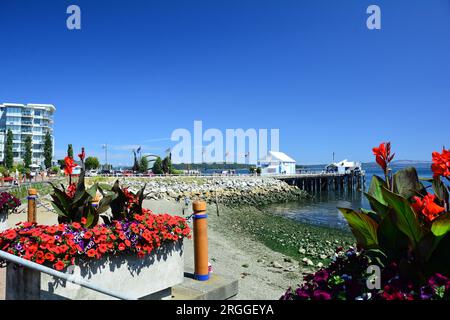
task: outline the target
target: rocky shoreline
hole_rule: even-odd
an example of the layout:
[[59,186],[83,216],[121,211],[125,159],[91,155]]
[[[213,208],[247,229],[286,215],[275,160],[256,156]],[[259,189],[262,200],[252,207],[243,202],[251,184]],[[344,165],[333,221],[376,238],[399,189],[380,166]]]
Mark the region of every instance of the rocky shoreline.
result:
[[231,207],[244,205],[257,206],[262,206],[270,204],[300,200],[309,197],[307,193],[294,186],[291,186],[282,181],[270,178],[252,177],[160,177],[156,178],[119,178],[121,185],[128,186],[131,190],[135,191],[141,188],[146,184],[147,199],[152,200],[174,200],[179,202],[187,200],[192,201],[202,199],[209,203],[220,204]]

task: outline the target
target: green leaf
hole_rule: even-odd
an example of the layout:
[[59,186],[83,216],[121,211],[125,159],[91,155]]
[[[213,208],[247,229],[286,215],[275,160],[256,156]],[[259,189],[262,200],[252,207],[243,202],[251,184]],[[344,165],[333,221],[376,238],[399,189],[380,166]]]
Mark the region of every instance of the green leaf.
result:
[[416,248],[418,244],[424,235],[424,231],[421,227],[415,212],[412,209],[407,199],[390,191],[383,187],[383,193],[384,197],[387,201],[394,211],[393,219],[398,228],[409,238],[413,247]]
[[95,197],[97,193],[98,186],[99,185],[95,184],[94,185],[87,189],[86,191],[92,198],[96,198]]
[[377,231],[378,225],[375,221],[366,214],[357,212],[351,209],[345,208],[338,208],[342,213],[347,221],[359,245],[365,249],[377,248],[378,244]]
[[387,186],[384,180],[378,176],[374,175],[371,181],[371,183],[367,194],[372,198],[376,200],[381,204],[387,207],[387,203],[383,197],[382,190],[383,187],[387,188]]
[[398,228],[394,221],[394,217],[395,213],[393,209],[390,209],[380,224],[378,230],[378,238],[379,246],[387,255],[391,259],[395,260],[395,258],[403,255],[408,250],[409,244],[409,240],[407,236],[402,232]]
[[83,170],[81,170],[80,177],[79,175],[76,191],[74,197],[74,202],[76,202],[84,196],[85,192],[85,181],[84,183],[85,171]]
[[417,193],[426,194],[425,189],[423,185],[419,180],[416,169],[412,167],[400,170],[394,174],[393,178],[394,184],[394,192],[407,199],[409,199],[413,196],[417,195]]
[[433,179],[433,183],[432,184],[434,193],[437,197],[440,200],[446,203],[448,203],[449,197],[449,193],[446,186],[445,185],[440,178],[441,177],[437,177]]
[[433,223],[431,229],[432,233],[436,236],[443,236],[449,232],[450,230],[450,213],[445,213],[436,219]]
[[109,209],[110,205],[110,204],[113,199],[112,197],[106,196],[108,197],[103,197],[100,201],[97,208],[97,214],[101,214],[105,212]]
[[52,206],[55,210],[58,215],[61,216],[67,217],[67,215],[61,207],[59,207],[59,205],[54,202],[51,202]]
[[86,221],[86,227],[92,227],[95,219],[95,210],[89,203],[86,212],[87,212]]
[[379,217],[380,220],[384,219],[389,209],[386,202],[386,205],[382,203],[368,193],[365,193],[366,196],[372,209],[373,210],[374,210]]
[[364,255],[368,257],[370,261],[371,264],[375,264],[381,267],[382,268],[384,268],[387,262],[387,256],[382,250],[378,249],[371,249],[364,251]]

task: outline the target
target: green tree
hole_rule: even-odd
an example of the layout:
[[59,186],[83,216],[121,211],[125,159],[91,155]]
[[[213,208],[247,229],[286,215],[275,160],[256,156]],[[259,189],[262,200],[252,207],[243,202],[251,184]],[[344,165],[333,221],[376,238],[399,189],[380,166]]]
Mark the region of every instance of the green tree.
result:
[[153,165],[152,172],[155,174],[163,174],[162,163],[162,161],[160,157],[157,157]]
[[55,166],[51,167],[51,173],[55,174],[59,174],[60,172],[60,167],[58,166]]
[[51,136],[49,132],[47,132],[44,139],[44,164],[47,169],[51,168],[52,164],[53,147],[52,140]]
[[25,139],[24,143],[25,145],[25,150],[23,160],[25,168],[30,168],[30,166],[32,163],[32,138],[29,134]]
[[145,173],[148,171],[149,165],[148,159],[146,157],[142,157],[140,160],[140,162],[139,166],[140,172]]
[[73,159],[73,148],[72,144],[68,144],[67,156]]
[[100,167],[100,163],[97,157],[87,157],[85,161],[85,166],[86,170],[96,169]]
[[4,162],[7,169],[11,169],[12,168],[14,163],[13,150],[13,134],[11,130],[9,129],[8,128],[7,137],[7,138],[5,146],[5,158]]
[[164,158],[162,162],[162,169],[164,174],[169,174],[173,171],[172,170],[171,156],[169,155]]

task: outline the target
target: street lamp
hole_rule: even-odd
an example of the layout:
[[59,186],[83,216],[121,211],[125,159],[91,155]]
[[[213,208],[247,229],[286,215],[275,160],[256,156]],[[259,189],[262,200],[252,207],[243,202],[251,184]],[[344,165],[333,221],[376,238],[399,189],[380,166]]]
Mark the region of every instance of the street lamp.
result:
[[104,170],[107,170],[107,154],[108,146],[109,145],[106,144],[102,145],[102,148],[105,149],[105,166]]

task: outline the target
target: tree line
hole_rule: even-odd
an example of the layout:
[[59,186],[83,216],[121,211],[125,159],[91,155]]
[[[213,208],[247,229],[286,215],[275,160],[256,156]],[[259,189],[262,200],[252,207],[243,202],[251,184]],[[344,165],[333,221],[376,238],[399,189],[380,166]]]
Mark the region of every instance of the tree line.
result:
[[[5,168],[9,170],[13,169],[14,165],[13,137],[12,131],[8,128],[7,134],[6,141],[4,149],[4,159],[3,163]],[[23,165],[26,170],[29,170],[32,163],[33,153],[33,149],[32,136],[27,134],[27,137],[23,140],[25,149],[23,155]],[[44,139],[44,165],[46,169],[50,169],[52,165],[52,159],[53,149],[52,138],[49,132],[47,132]]]

